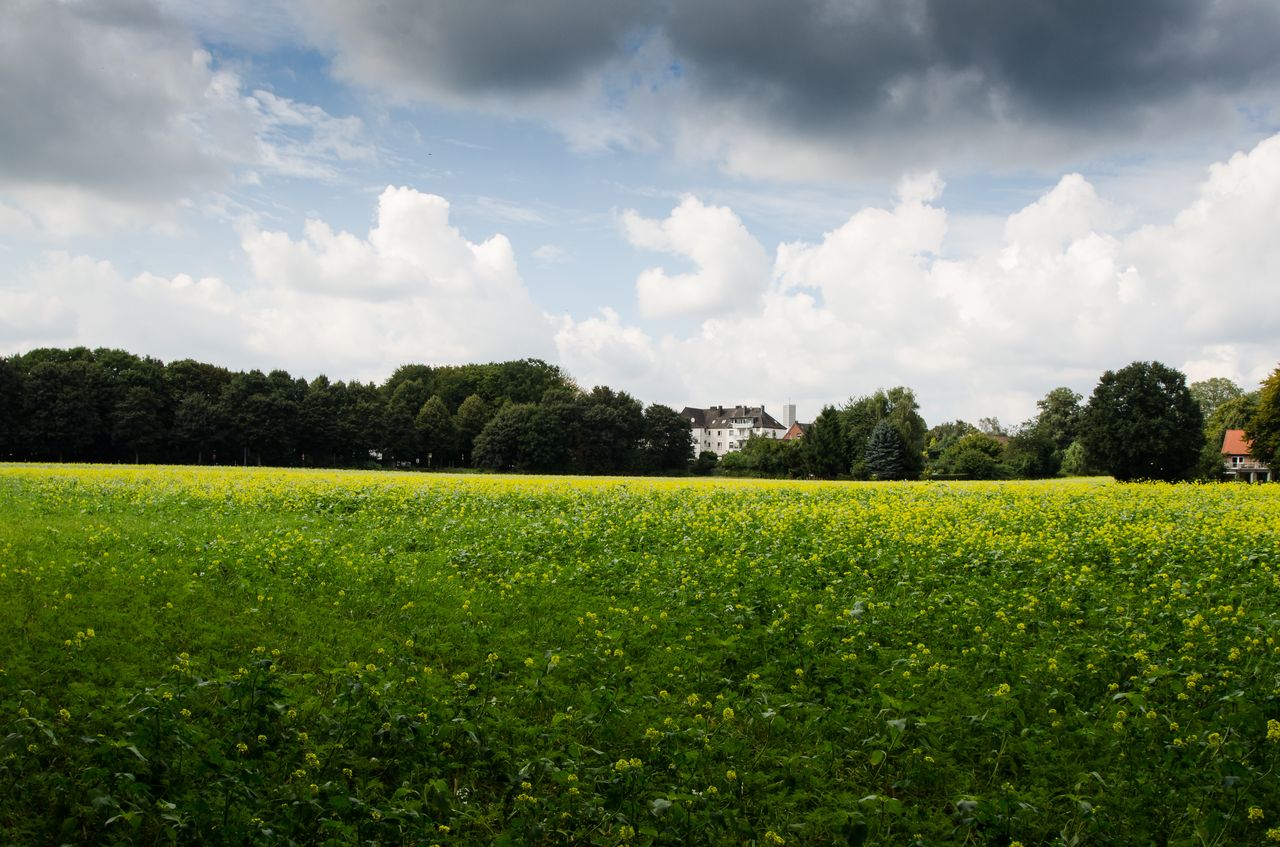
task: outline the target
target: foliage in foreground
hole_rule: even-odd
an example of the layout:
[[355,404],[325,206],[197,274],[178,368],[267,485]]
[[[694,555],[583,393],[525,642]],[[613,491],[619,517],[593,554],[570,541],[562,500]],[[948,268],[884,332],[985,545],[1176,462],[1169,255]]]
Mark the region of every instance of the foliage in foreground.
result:
[[0,841],[22,843],[858,844],[1248,844],[1280,837],[1280,792],[1274,772],[1279,751],[1280,487],[1064,484],[832,485],[460,478],[266,471],[0,466],[0,739]]

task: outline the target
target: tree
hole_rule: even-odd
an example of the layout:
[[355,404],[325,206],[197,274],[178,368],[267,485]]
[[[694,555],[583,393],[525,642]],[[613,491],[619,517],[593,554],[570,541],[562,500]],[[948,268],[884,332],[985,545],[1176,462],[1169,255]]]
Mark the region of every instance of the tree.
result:
[[116,403],[112,416],[112,439],[117,446],[131,453],[135,464],[144,456],[154,459],[164,445],[169,428],[162,419],[162,403],[152,390],[143,386],[133,386],[126,389],[120,400]]
[[471,464],[474,442],[491,417],[490,408],[478,394],[473,393],[465,398],[455,412],[454,423],[458,438],[458,447],[462,462],[467,465]]
[[939,424],[929,429],[926,439],[926,452],[930,461],[937,461],[950,447],[961,439],[968,435],[980,432],[977,428],[962,420]]
[[648,470],[656,472],[682,472],[688,469],[694,453],[690,422],[673,409],[662,404],[652,404],[645,409],[643,415],[643,435],[641,444],[642,466]]
[[1105,371],[1096,387],[1082,416],[1081,437],[1092,461],[1120,481],[1143,479],[1172,481],[1185,478],[1196,466],[1203,440],[1203,419],[1199,408],[1187,387],[1183,374],[1158,362],[1136,362],[1118,371]]
[[1076,440],[1064,451],[1059,471],[1066,476],[1091,476],[1096,475],[1096,471],[1090,463],[1087,451],[1082,442]]
[[105,377],[97,364],[87,358],[55,357],[40,357],[23,377],[22,414],[28,450],[35,456],[62,459],[86,459],[95,457],[95,447],[110,442],[109,430],[101,410],[103,396],[105,392]]
[[559,427],[562,409],[555,408],[556,404],[510,403],[503,407],[486,426],[475,442],[473,461],[476,466],[497,470],[548,472],[566,470],[570,460],[568,450]]
[[977,426],[980,432],[989,436],[1005,436],[1007,433],[1004,427],[995,416],[987,416],[979,419]]
[[339,397],[338,452],[344,463],[363,466],[372,462],[383,453],[385,441],[385,423],[386,403],[382,393],[375,384],[355,381],[348,383],[337,382],[334,387]]
[[457,453],[458,436],[453,420],[439,394],[433,396],[423,404],[415,419],[420,448],[427,458],[429,467],[437,467],[452,466]]
[[1018,478],[1044,478],[1056,475],[1061,465],[1061,454],[1051,433],[1049,426],[1041,425],[1036,419],[1025,423],[1017,429],[1004,445],[1003,456],[1004,463],[1012,475]]
[[395,463],[415,463],[419,456],[422,448],[415,420],[424,403],[429,399],[421,382],[411,379],[399,383],[390,394],[384,414],[383,448]]
[[340,433],[341,393],[323,374],[309,382],[299,407],[298,418],[295,428],[297,435],[297,447],[305,464],[338,464],[341,441]]
[[1226,429],[1246,429],[1259,408],[1260,391],[1252,391],[1219,404],[1211,415],[1206,417],[1205,431],[1207,439],[1216,442],[1216,447],[1220,448]]
[[843,411],[844,430],[849,452],[849,472],[856,478],[865,478],[871,473],[866,455],[872,432],[880,420],[887,420],[896,428],[904,446],[904,473],[911,478],[917,477],[923,468],[928,427],[918,412],[918,404],[912,390],[904,386],[897,386],[886,391],[881,388],[872,395],[849,402]]
[[584,473],[624,473],[633,467],[644,433],[645,423],[642,403],[625,392],[617,392],[605,386],[597,386],[588,394],[578,399],[579,410],[579,423],[574,454],[576,469]]
[[1003,475],[1000,461],[1002,454],[1002,445],[992,437],[975,430],[955,441],[939,458],[938,467],[942,472],[972,479],[995,479]]
[[22,376],[15,359],[0,358],[0,461],[4,461],[20,451],[20,434],[22,399]]
[[1201,410],[1203,417],[1207,420],[1211,418],[1218,407],[1226,402],[1241,397],[1244,392],[1236,383],[1226,377],[1215,377],[1190,384],[1189,391]]
[[1066,450],[1077,437],[1082,409],[1082,395],[1066,387],[1059,387],[1052,390],[1043,398],[1037,402],[1038,412],[1033,425],[1052,441],[1055,450],[1061,452]]
[[896,426],[887,419],[883,419],[877,423],[868,440],[865,456],[867,470],[873,479],[892,480],[904,479],[909,476],[907,451],[907,446]]
[[233,458],[230,452],[234,447],[227,438],[227,425],[218,403],[197,392],[193,391],[179,398],[174,414],[173,426],[170,432],[173,447],[184,462],[191,462],[193,455],[197,464],[204,464],[206,457],[213,455],[221,444],[224,448],[224,458]]
[[807,475],[827,479],[833,479],[848,473],[850,465],[848,445],[844,429],[844,415],[832,406],[825,406],[801,440],[802,463]]
[[715,470],[719,462],[719,457],[714,451],[704,450],[696,458],[690,468],[692,474],[700,476],[704,476],[712,474]]
[[1253,457],[1266,464],[1275,472],[1280,466],[1280,366],[1278,366],[1262,385],[1258,401],[1258,408],[1250,420],[1246,429],[1246,437],[1251,440],[1251,453]]

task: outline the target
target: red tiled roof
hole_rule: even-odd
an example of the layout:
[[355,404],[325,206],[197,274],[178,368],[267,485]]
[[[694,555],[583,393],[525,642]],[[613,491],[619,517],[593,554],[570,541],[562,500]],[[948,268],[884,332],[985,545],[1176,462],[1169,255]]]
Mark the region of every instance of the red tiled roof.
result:
[[1250,452],[1251,442],[1246,438],[1244,430],[1238,429],[1228,429],[1225,433],[1224,440],[1221,451],[1222,455],[1248,455]]

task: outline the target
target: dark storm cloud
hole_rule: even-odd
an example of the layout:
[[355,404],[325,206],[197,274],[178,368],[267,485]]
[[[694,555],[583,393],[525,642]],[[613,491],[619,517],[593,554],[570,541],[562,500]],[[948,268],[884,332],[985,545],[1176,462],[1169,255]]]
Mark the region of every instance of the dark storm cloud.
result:
[[390,85],[406,93],[457,96],[551,90],[574,83],[581,75],[628,48],[624,39],[634,28],[654,19],[651,5],[623,0],[539,0],[535,2],[510,2],[506,0],[427,0],[384,0],[376,4],[353,3],[342,0],[312,0],[308,4],[311,26],[337,43],[340,68],[360,82],[375,85]]
[[[1223,95],[1274,84],[1280,76],[1280,5],[1271,0],[1017,0],[672,0],[668,3],[577,0],[538,2],[385,2],[375,5],[317,0],[310,7],[334,40],[341,67],[363,83],[455,98],[558,90],[624,53],[640,39],[664,37],[690,88],[701,97],[746,104],[767,121],[804,131],[854,127],[868,131],[906,121],[926,107],[938,122],[951,113],[1045,126],[1122,123],[1135,118],[1134,110],[1157,109],[1191,95]],[[949,102],[928,101],[942,90]]]
[[159,16],[147,2],[121,2],[108,5],[51,3],[40,0],[10,0],[0,3],[4,24],[0,31],[0,139],[0,182],[33,185],[71,185],[88,190],[106,190],[118,197],[140,198],[168,194],[175,185],[206,179],[220,170],[183,121],[202,94],[201,75],[192,63],[193,40]]
[[1280,78],[1280,5],[1273,2],[1180,0],[1024,0],[1010,3],[993,0],[931,0],[927,2],[773,2],[739,1],[676,4],[664,28],[677,53],[702,72],[703,89],[733,97],[745,91],[764,96],[766,106],[790,118],[816,124],[866,118],[891,107],[895,87],[933,75],[969,80],[966,106],[984,111],[1012,109],[1010,117],[1054,124],[1115,118],[1126,110],[1156,106],[1194,91],[1230,93]]

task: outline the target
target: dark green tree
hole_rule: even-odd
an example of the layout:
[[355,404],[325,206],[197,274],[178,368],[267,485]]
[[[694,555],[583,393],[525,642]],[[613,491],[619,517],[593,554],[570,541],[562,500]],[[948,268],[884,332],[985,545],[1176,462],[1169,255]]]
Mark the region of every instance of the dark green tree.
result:
[[339,465],[341,394],[325,375],[320,375],[308,383],[298,407],[298,417],[295,427],[300,461],[306,465]]
[[576,469],[584,473],[625,473],[637,465],[645,423],[642,403],[625,392],[619,392],[605,386],[597,386],[588,394],[580,398],[581,410],[574,453]]
[[126,387],[112,412],[112,439],[118,450],[130,456],[136,464],[143,457],[153,461],[158,458],[166,443],[170,425],[163,419],[164,411],[163,402],[150,388],[140,385]]
[[673,409],[662,404],[652,404],[645,409],[643,415],[643,435],[641,443],[641,467],[651,472],[685,472],[695,456],[690,422]]
[[0,461],[6,461],[20,453],[21,449],[22,374],[15,359],[0,356]]
[[1187,387],[1183,374],[1158,362],[1136,362],[1118,371],[1105,371],[1084,410],[1081,423],[1081,438],[1093,462],[1120,481],[1143,479],[1172,481],[1185,478],[1195,469],[1203,441],[1203,420],[1199,408]]
[[109,424],[102,408],[107,394],[106,379],[100,368],[85,352],[86,356],[39,356],[23,377],[22,412],[27,449],[33,457],[63,460],[103,459],[110,443]]
[[178,399],[170,432],[171,445],[179,461],[203,464],[207,461],[214,462],[218,460],[217,451],[222,450],[222,461],[234,461],[236,458],[227,423],[220,404],[197,391],[191,391]]
[[508,404],[499,411],[476,439],[473,457],[475,466],[501,471],[542,472],[563,471],[570,465],[569,449],[557,428],[564,422],[565,402],[554,402],[546,404]]
[[905,474],[914,479],[923,469],[928,427],[918,411],[918,405],[913,391],[905,386],[897,386],[888,390],[879,389],[874,394],[851,401],[842,412],[845,436],[849,452],[848,471],[856,478],[866,478],[872,474],[866,455],[872,432],[881,420],[888,420],[897,430],[904,445]]
[[907,446],[897,428],[892,422],[885,418],[877,423],[868,439],[865,455],[866,469],[871,478],[879,480],[900,480],[909,477]]
[[1061,465],[1062,452],[1058,448],[1052,432],[1052,425],[1044,425],[1038,420],[1031,420],[1019,427],[1008,439],[1003,448],[1003,463],[1014,477],[1025,479],[1045,478],[1056,475]]
[[1038,434],[1048,438],[1053,443],[1053,449],[1062,454],[1077,437],[1082,410],[1082,395],[1066,387],[1059,387],[1052,390],[1036,403],[1039,411],[1033,423],[1034,428],[1038,430]]
[[338,451],[341,458],[341,463],[359,467],[373,462],[376,457],[384,456],[386,403],[383,393],[373,384],[354,381],[347,383],[337,382],[334,387],[339,397]]
[[458,407],[454,417],[454,423],[458,438],[458,448],[463,465],[470,465],[475,440],[491,418],[490,406],[477,394],[473,393],[466,397]]
[[458,457],[458,436],[453,419],[440,395],[433,395],[422,406],[415,419],[419,445],[428,467],[453,467]]
[[1004,476],[1004,469],[1001,463],[1003,448],[999,441],[975,429],[972,433],[967,434],[953,442],[940,457],[937,463],[938,470],[943,473],[970,479],[995,479]]
[[1258,406],[1246,428],[1246,437],[1251,440],[1251,453],[1254,458],[1265,463],[1272,469],[1273,475],[1280,470],[1280,366],[1278,366],[1262,385],[1259,395]]
[[422,448],[419,432],[415,423],[418,412],[429,398],[422,383],[416,379],[399,382],[390,394],[385,409],[383,451],[392,462],[403,464],[413,464],[418,461]]
[[847,474],[850,466],[850,457],[845,430],[845,416],[833,406],[825,406],[801,440],[801,463],[807,476],[826,479],[834,479]]
[[714,473],[719,463],[719,457],[714,451],[705,450],[700,452],[692,464],[690,468],[691,473],[698,476],[706,476]]

